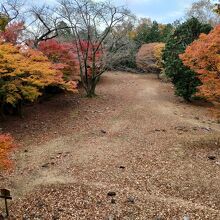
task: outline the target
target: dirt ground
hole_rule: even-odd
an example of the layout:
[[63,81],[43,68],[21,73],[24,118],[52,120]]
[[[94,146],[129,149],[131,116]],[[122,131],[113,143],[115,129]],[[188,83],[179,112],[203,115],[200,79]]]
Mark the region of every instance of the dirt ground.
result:
[[0,187],[11,189],[13,200],[10,204],[11,219],[35,220],[76,219],[103,219],[110,220],[119,219],[134,220],[139,219],[143,220],[182,219],[186,216],[196,220],[220,220],[220,125],[215,119],[211,118],[208,107],[188,104],[173,95],[173,89],[170,84],[161,82],[152,75],[139,75],[117,72],[109,72],[104,75],[97,89],[98,96],[93,99],[86,98],[79,94],[73,96],[67,95],[60,95],[44,102],[25,108],[24,119],[13,117],[0,124],[4,132],[10,132],[21,144],[13,156],[15,163],[15,169],[9,173],[0,175]]

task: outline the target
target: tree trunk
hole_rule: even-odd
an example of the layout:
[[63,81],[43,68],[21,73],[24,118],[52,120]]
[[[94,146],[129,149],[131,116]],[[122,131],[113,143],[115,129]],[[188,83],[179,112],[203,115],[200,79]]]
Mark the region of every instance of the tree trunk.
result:
[[23,118],[22,107],[22,101],[18,101],[18,102],[15,108],[15,113],[14,111],[15,115],[16,115],[20,117],[21,118]]
[[95,91],[91,89],[87,94],[87,97],[92,98],[96,96]]
[[96,96],[95,89],[96,91],[96,87],[98,80],[98,78],[93,78],[95,79],[91,79],[90,83],[90,87],[87,91],[87,97],[90,97],[91,98]]
[[4,105],[2,103],[0,106],[0,117],[3,119],[7,118],[6,117],[4,111]]
[[157,79],[160,79],[160,73],[157,73]]

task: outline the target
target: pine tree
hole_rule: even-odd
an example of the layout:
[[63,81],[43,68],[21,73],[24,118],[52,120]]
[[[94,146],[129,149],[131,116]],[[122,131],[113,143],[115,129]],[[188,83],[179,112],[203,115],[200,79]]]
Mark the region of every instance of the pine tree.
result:
[[166,45],[165,50],[163,56],[165,67],[165,73],[172,81],[175,87],[176,91],[176,95],[180,96],[189,101],[196,92],[198,87],[201,83],[194,71],[191,70],[183,64],[181,59],[179,58],[179,54],[183,53],[188,45],[192,43],[194,40],[198,39],[201,33],[209,33],[211,29],[211,26],[207,24],[203,24],[199,22],[196,18],[192,18],[177,27],[174,33],[170,37]]

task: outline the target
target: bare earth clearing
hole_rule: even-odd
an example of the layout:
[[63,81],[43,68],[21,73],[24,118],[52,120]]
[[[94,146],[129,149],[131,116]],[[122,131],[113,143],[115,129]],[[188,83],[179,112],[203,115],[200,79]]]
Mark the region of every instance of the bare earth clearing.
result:
[[[10,174],[0,176],[0,186],[12,189],[13,200],[10,204],[11,219],[41,219],[45,220],[56,219],[107,219],[111,220],[116,219],[183,219],[186,213],[192,219],[220,220],[220,126],[216,121],[210,118],[207,108],[195,106],[180,102],[174,95],[170,84],[160,82],[153,75],[135,75],[127,73],[114,72],[105,74],[98,87],[97,93],[101,95],[94,99],[79,98],[80,95],[54,98],[44,103],[29,108],[24,119],[13,118],[10,122],[2,125],[4,131],[10,131],[19,141],[23,141],[23,145],[15,152],[15,170]],[[208,156],[216,155],[216,160],[209,160]],[[110,192],[115,192],[116,196],[112,197],[107,195]]]

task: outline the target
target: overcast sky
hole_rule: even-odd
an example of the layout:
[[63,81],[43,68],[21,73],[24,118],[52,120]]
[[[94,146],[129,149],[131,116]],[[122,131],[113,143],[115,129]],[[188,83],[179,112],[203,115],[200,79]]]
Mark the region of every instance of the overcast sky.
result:
[[[171,23],[177,19],[179,19],[184,16],[184,13],[187,7],[189,7],[196,0],[112,0],[115,4],[120,5],[125,5],[135,14],[139,17],[149,17],[153,20],[157,20],[158,22],[165,23]],[[30,2],[39,2],[46,3],[55,4],[56,0],[27,0]]]

